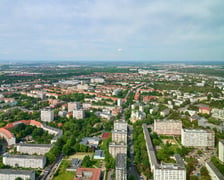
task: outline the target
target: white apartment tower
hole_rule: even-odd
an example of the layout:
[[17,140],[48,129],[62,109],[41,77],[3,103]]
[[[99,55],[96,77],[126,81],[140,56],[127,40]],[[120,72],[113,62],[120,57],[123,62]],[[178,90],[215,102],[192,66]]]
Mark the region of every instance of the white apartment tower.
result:
[[85,116],[84,110],[83,109],[79,109],[77,110],[73,110],[73,118],[79,119],[83,119]]
[[54,120],[54,111],[52,109],[48,108],[44,109],[42,109],[41,112],[41,121],[48,122],[50,122]]

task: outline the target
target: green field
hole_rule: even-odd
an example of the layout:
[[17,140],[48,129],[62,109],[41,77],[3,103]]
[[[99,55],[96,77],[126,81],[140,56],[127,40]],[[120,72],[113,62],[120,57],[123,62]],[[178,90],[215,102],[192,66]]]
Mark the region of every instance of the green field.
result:
[[74,172],[70,172],[66,171],[66,168],[69,166],[70,162],[69,160],[63,160],[60,166],[53,179],[54,180],[73,180],[75,174]]

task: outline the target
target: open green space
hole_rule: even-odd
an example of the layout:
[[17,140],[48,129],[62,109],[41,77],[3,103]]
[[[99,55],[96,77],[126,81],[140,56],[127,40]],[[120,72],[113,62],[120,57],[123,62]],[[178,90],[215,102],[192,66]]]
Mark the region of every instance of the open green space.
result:
[[66,171],[66,168],[69,166],[70,162],[69,160],[63,160],[53,179],[54,180],[72,180],[74,178],[75,172],[70,172]]

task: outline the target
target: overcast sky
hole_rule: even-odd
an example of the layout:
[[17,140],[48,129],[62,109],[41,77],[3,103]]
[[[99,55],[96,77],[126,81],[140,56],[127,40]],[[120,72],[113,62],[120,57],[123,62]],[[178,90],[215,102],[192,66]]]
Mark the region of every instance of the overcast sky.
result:
[[182,61],[183,60],[224,60],[224,0],[0,0],[0,60],[97,60],[159,60],[163,61],[168,60]]

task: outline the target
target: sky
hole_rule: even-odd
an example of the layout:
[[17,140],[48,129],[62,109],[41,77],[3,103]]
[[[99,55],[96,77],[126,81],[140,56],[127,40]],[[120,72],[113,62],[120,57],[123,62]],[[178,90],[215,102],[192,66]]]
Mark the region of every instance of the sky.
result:
[[204,61],[213,60],[224,61],[224,0],[108,0],[9,0],[0,0],[0,62],[4,60],[26,60],[30,61],[43,60],[66,60],[77,61],[88,60],[92,61],[96,60],[100,61],[103,60],[126,61],[131,60],[138,61],[142,60],[147,61]]

